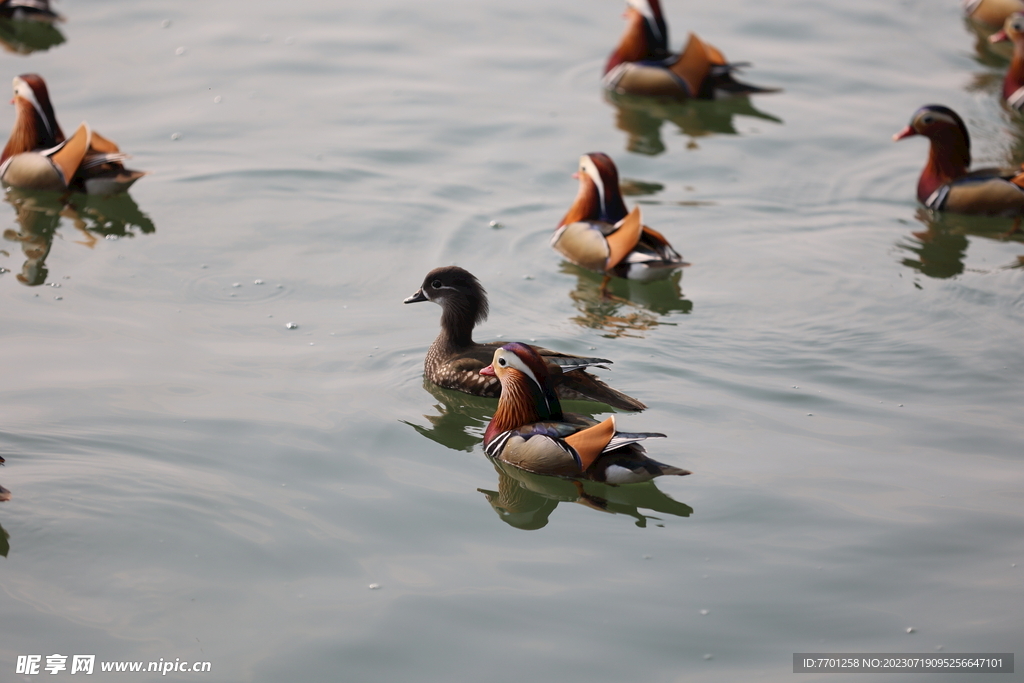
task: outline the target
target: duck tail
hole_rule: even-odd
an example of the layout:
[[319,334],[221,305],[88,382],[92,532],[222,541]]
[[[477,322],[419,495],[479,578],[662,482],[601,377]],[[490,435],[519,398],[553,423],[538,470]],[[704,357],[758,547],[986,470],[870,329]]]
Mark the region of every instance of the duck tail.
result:
[[583,371],[566,372],[556,388],[560,398],[571,400],[578,399],[599,401],[619,410],[637,412],[645,410],[647,406],[636,399],[614,389],[590,373]]

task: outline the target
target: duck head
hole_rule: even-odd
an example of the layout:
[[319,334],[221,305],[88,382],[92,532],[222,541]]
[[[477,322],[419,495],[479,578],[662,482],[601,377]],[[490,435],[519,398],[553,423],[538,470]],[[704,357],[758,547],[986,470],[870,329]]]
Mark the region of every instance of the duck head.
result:
[[496,376],[501,383],[502,389],[497,409],[485,433],[485,444],[495,437],[503,432],[537,422],[562,420],[562,411],[546,363],[535,350],[526,344],[511,342],[495,350],[491,364],[480,371],[481,375]]
[[15,120],[9,140],[0,157],[0,162],[13,155],[38,149],[47,149],[64,141],[65,137],[58,124],[52,107],[45,82],[38,74],[24,74],[13,78],[13,96],[11,103],[15,105]]
[[1011,41],[1014,45],[1014,51],[1009,68],[1004,79],[1003,92],[1003,98],[1009,101],[1012,106],[1019,109],[1020,105],[1017,100],[1020,96],[1016,94],[1024,84],[1024,13],[1015,12],[1006,19],[1003,28],[990,36],[990,42],[995,43],[1006,41]]
[[627,0],[627,7],[624,16],[627,22],[627,27],[615,51],[610,56],[605,69],[606,74],[621,63],[660,60],[669,56],[668,45],[667,25],[663,17],[659,0]]
[[616,223],[628,214],[621,194],[617,169],[613,161],[605,153],[595,152],[580,156],[578,171],[572,176],[579,180],[578,193],[572,205],[559,225],[567,225],[578,221],[599,220],[611,223]]
[[893,140],[898,141],[911,136],[919,135],[927,137],[931,142],[928,160],[919,179],[918,190],[918,198],[924,204],[936,189],[966,174],[971,162],[969,134],[963,120],[952,110],[942,105],[926,105],[917,110],[912,117],[909,125],[894,135]]
[[447,266],[433,269],[428,273],[419,289],[403,301],[407,304],[424,301],[431,301],[442,306],[442,328],[454,336],[457,343],[472,344],[472,328],[487,319],[489,311],[486,292],[476,277],[464,269],[456,266]]

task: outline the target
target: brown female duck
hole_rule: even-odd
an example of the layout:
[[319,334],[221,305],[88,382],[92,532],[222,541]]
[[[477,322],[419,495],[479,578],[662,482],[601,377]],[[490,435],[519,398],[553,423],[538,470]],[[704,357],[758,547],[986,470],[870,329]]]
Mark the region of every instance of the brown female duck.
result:
[[[442,307],[441,331],[428,350],[424,365],[425,374],[430,381],[439,386],[475,395],[496,398],[502,392],[497,378],[480,375],[480,370],[489,364],[495,349],[507,342],[476,343],[472,337],[473,328],[488,317],[487,293],[474,275],[457,266],[435,268],[428,273],[419,289],[403,303],[433,301]],[[606,359],[581,357],[534,347],[549,366],[549,373],[558,394],[562,399],[598,401],[621,410],[636,411],[644,410],[646,406],[637,400],[613,389],[585,370],[589,367],[602,367],[612,362]]]
[[646,439],[666,436],[658,433],[623,433],[616,430],[614,415],[601,423],[579,419],[569,421],[563,414],[548,372],[548,364],[529,346],[514,341],[495,350],[491,365],[481,370],[481,374],[498,377],[502,388],[497,409],[485,432],[484,441],[485,453],[490,457],[534,473],[599,481],[611,484],[639,483],[663,475],[687,475],[689,471],[660,463],[648,457],[639,442]]
[[669,52],[667,25],[662,14],[659,0],[627,0],[626,20],[627,28],[619,44],[607,62],[603,79],[604,88],[620,93],[680,100],[695,98],[714,99],[724,96],[773,92],[777,91],[739,82],[733,78],[733,72],[743,65],[728,63],[720,51],[691,33],[687,45],[679,55]]

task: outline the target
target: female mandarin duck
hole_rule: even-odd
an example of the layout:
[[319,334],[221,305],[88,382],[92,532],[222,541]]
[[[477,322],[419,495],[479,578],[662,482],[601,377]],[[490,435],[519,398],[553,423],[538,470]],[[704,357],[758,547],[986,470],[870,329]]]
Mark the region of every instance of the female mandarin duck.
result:
[[1006,19],[1004,27],[989,38],[992,43],[1007,41],[1012,41],[1014,46],[1012,59],[1004,80],[1002,94],[1004,99],[1010,106],[1018,111],[1024,110],[1024,13],[1015,12]]
[[628,214],[622,196],[616,167],[610,158],[602,153],[591,153],[580,157],[579,172],[573,175],[580,180],[577,197],[552,237],[551,245],[573,263],[591,270],[629,279],[648,281],[667,277],[676,269],[688,265],[661,234],[642,224],[642,217],[638,207]]
[[[426,377],[436,385],[470,394],[494,398],[500,395],[501,387],[497,378],[480,375],[480,370],[490,363],[495,349],[506,343],[500,341],[483,344],[474,342],[472,336],[474,325],[487,319],[488,304],[485,290],[471,273],[457,266],[435,268],[426,275],[422,286],[403,303],[433,301],[442,307],[441,331],[428,350],[424,365]],[[599,401],[618,409],[630,411],[643,411],[647,407],[637,400],[613,389],[585,370],[592,366],[600,367],[612,362],[606,359],[579,357],[533,346],[549,367],[549,373],[558,395],[564,399]]]
[[13,79],[15,120],[11,135],[0,156],[0,179],[5,184],[23,189],[57,191],[69,190],[94,194],[111,194],[123,191],[146,173],[125,169],[121,162],[128,157],[119,151],[117,145],[91,130],[87,124],[82,123],[70,139],[66,139],[56,119],[45,82],[37,74],[24,74]]
[[997,168],[988,168],[967,172],[971,161],[969,135],[963,120],[949,108],[938,105],[927,105],[916,111],[908,126],[893,136],[896,141],[915,135],[923,135],[931,141],[929,157],[920,177],[917,192],[918,199],[929,209],[968,214],[1015,217],[1019,218],[1024,211],[1024,173],[1018,172],[1007,173]]
[[593,480],[613,484],[639,483],[663,475],[687,475],[689,471],[660,463],[648,457],[638,442],[648,438],[666,436],[658,433],[625,433],[616,431],[614,416],[598,424],[577,420],[570,423],[563,414],[548,372],[549,365],[529,346],[513,341],[495,350],[491,364],[480,371],[482,375],[496,376],[501,384],[501,393],[496,411],[486,429],[484,439],[485,453],[490,457],[534,473]]
[[1024,0],[964,0],[963,4],[965,13],[969,18],[980,23],[996,28],[1003,26],[1007,18],[1015,12],[1024,12]]
[[627,0],[628,7],[626,11],[627,28],[618,46],[607,61],[603,82],[606,89],[621,93],[683,100],[692,98],[713,99],[723,96],[773,92],[778,90],[762,88],[736,81],[731,74],[742,64],[728,64],[721,52],[691,33],[687,45],[679,55],[673,54],[668,50],[667,26],[661,11],[659,0]]

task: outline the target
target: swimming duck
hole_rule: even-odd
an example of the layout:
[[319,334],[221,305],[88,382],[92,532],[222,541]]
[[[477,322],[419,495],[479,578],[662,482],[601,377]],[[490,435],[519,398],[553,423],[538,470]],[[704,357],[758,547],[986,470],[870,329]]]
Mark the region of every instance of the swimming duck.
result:
[[1024,12],[1024,0],[964,0],[963,5],[966,16],[973,20],[994,28],[1002,27],[1009,16],[1015,12]]
[[66,139],[56,119],[45,82],[36,74],[24,74],[13,79],[15,120],[11,135],[0,157],[0,179],[5,184],[23,189],[58,191],[69,190],[94,194],[111,194],[123,191],[146,173],[125,169],[122,163],[128,156],[120,152],[116,144],[93,131],[84,122],[70,139]]
[[[424,370],[428,379],[436,385],[474,395],[496,398],[502,393],[498,379],[480,375],[479,371],[490,363],[494,350],[506,343],[500,341],[483,344],[474,342],[472,336],[474,326],[487,318],[488,308],[486,292],[475,276],[458,266],[446,266],[429,271],[418,291],[403,301],[407,304],[424,301],[433,301],[442,307],[441,332],[429,348],[424,364]],[[646,406],[639,401],[613,389],[585,370],[589,367],[602,367],[612,362],[599,358],[585,358],[534,347],[550,367],[549,371],[559,396],[564,399],[599,401],[618,409],[632,411],[644,410]]]
[[0,16],[12,19],[16,21],[25,21],[25,20],[46,22],[63,21],[63,17],[51,10],[49,0],[0,0]]
[[661,11],[659,0],[627,0],[626,20],[627,28],[617,48],[611,55],[606,65],[603,80],[604,88],[620,93],[681,100],[690,98],[715,99],[724,96],[777,92],[777,90],[762,88],[736,81],[732,73],[745,64],[729,64],[721,52],[691,33],[687,45],[679,55],[671,53],[668,48],[667,26]]
[[1007,17],[1004,27],[989,37],[990,42],[995,43],[1007,41],[1013,41],[1013,55],[1003,83],[1002,95],[1007,104],[1018,111],[1024,110],[1024,13],[1016,12]]
[[1024,212],[1024,174],[1019,171],[1009,173],[997,168],[986,168],[968,172],[971,160],[969,135],[965,124],[955,112],[943,105],[925,105],[915,112],[909,125],[893,136],[894,141],[917,135],[923,135],[931,141],[929,157],[920,177],[917,190],[918,199],[929,209],[979,215],[1018,217]]
[[575,264],[591,270],[625,278],[644,281],[655,280],[667,277],[676,269],[688,265],[661,234],[644,225],[639,207],[628,213],[622,197],[617,170],[613,161],[605,154],[597,152],[580,156],[579,171],[573,176],[579,179],[578,193],[572,205],[552,237],[550,245]]
[[484,432],[484,452],[490,457],[534,473],[593,480],[615,485],[647,481],[661,475],[688,475],[689,471],[660,463],[646,456],[640,441],[666,435],[658,433],[626,433],[617,431],[614,415],[599,423],[580,418],[568,418],[563,414],[545,362],[530,346],[513,341],[495,350],[491,364],[479,372],[486,376],[496,376],[502,385],[497,410]]

